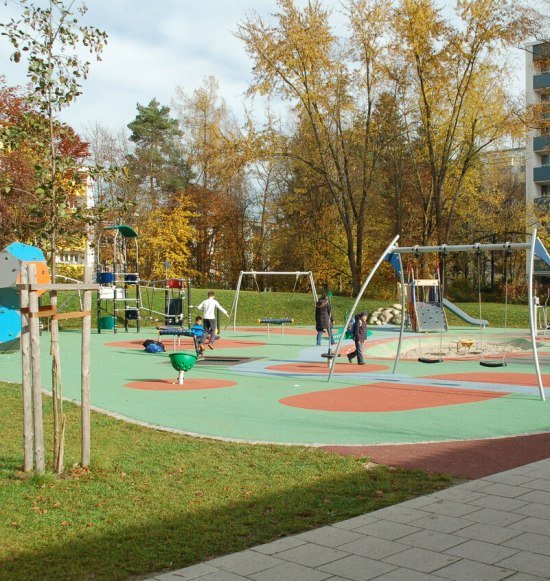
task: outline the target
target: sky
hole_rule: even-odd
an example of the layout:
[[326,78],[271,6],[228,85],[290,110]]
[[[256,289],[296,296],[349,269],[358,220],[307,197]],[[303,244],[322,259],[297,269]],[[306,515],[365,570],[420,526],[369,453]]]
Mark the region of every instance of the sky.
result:
[[[155,97],[161,104],[170,106],[178,85],[189,95],[199,87],[205,77],[213,75],[219,81],[220,93],[239,118],[243,96],[252,78],[252,65],[241,42],[234,35],[239,23],[253,10],[268,20],[277,9],[276,0],[87,0],[88,11],[83,22],[106,31],[110,37],[100,62],[92,62],[88,79],[84,82],[82,95],[62,114],[62,118],[80,132],[97,123],[115,131],[124,127],[136,117],[136,103],[146,105]],[[19,65],[9,62],[10,45],[6,39],[0,37],[0,74],[5,75],[8,85],[25,85],[26,66],[22,61]],[[515,49],[509,54],[518,73],[509,81],[518,95],[523,91],[524,59],[522,51]],[[18,0],[0,0],[0,18],[3,23],[19,13]],[[339,1],[326,0],[326,5],[335,7],[336,31],[343,30],[338,13]]]

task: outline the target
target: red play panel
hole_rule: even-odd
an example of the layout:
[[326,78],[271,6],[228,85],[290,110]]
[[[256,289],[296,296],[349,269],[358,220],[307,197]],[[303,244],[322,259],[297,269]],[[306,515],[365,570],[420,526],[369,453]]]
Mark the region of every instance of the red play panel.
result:
[[371,384],[302,394],[281,399],[280,403],[293,407],[312,410],[338,412],[393,412],[478,402],[501,397],[507,394],[486,391],[450,389],[424,386],[380,382]]
[[[222,338],[216,341],[214,345],[214,349],[247,348],[266,346],[265,342],[258,341],[236,340]],[[135,349],[140,350],[144,350],[143,343],[145,339],[138,339],[134,340],[127,340],[105,343],[105,346],[112,347]],[[188,337],[182,337],[179,346],[176,341],[176,349],[190,349],[194,351],[194,344],[192,339]],[[172,339],[164,338],[162,341],[167,351],[172,351],[173,347],[173,343]]]
[[[470,372],[466,373],[458,373],[424,376],[433,379],[437,379],[484,383],[489,383],[536,387],[538,386],[537,378],[535,374],[521,373],[493,372]],[[542,375],[543,383],[546,387],[550,385],[550,374]]]
[[[291,373],[324,374],[328,374],[329,370],[327,363],[323,362],[306,362],[302,363],[292,363],[269,366],[265,369],[276,371],[281,371]],[[387,370],[388,366],[381,364],[366,364],[361,366],[357,364],[341,363],[337,363],[335,367],[335,373],[340,374],[361,373]]]
[[213,379],[200,379],[193,378],[185,379],[183,386],[173,382],[176,380],[152,379],[132,382],[125,384],[125,387],[134,389],[160,391],[166,391],[183,390],[185,391],[192,390],[215,389],[235,386],[237,383],[232,381]]

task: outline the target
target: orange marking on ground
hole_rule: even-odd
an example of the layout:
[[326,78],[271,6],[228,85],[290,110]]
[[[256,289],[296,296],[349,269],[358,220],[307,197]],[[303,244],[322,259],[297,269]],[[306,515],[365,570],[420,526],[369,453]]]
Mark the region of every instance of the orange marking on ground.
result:
[[379,382],[366,385],[349,387],[325,391],[312,392],[288,397],[280,400],[283,405],[305,409],[336,412],[393,412],[478,402],[501,397],[507,394],[477,390],[465,390],[441,388],[436,387]]
[[[502,384],[534,387],[538,386],[537,378],[535,374],[521,373],[493,372],[470,372],[466,373],[457,373],[423,376],[432,379],[452,380],[469,382]],[[542,376],[544,385],[546,386],[550,385],[550,375],[547,374]]]
[[185,391],[194,390],[213,389],[231,387],[238,384],[232,381],[213,379],[203,379],[191,378],[185,380],[184,384],[173,383],[176,380],[158,379],[154,379],[131,382],[123,386],[134,389],[160,391],[168,391],[181,390]]
[[[291,373],[328,374],[329,369],[326,362],[306,362],[302,363],[292,363],[269,366],[265,369],[276,371],[281,371]],[[372,364],[368,363],[364,365],[341,363],[336,363],[335,368],[335,373],[340,374],[361,373],[387,370],[388,366],[381,364]]]

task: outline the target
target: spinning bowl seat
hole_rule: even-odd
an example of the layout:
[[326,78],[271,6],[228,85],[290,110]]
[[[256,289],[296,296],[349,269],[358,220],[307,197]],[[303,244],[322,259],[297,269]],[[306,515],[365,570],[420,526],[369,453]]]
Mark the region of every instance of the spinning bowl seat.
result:
[[190,371],[194,366],[197,360],[197,355],[191,353],[183,352],[175,352],[170,354],[169,353],[170,360],[173,367],[176,371]]

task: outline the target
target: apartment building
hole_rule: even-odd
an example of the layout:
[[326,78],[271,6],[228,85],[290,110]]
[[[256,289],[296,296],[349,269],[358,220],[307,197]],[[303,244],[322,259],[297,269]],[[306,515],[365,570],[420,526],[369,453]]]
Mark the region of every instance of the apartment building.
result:
[[526,45],[526,96],[528,108],[533,113],[531,128],[527,139],[525,160],[526,168],[526,199],[529,213],[534,207],[550,209],[550,41],[538,41]]

